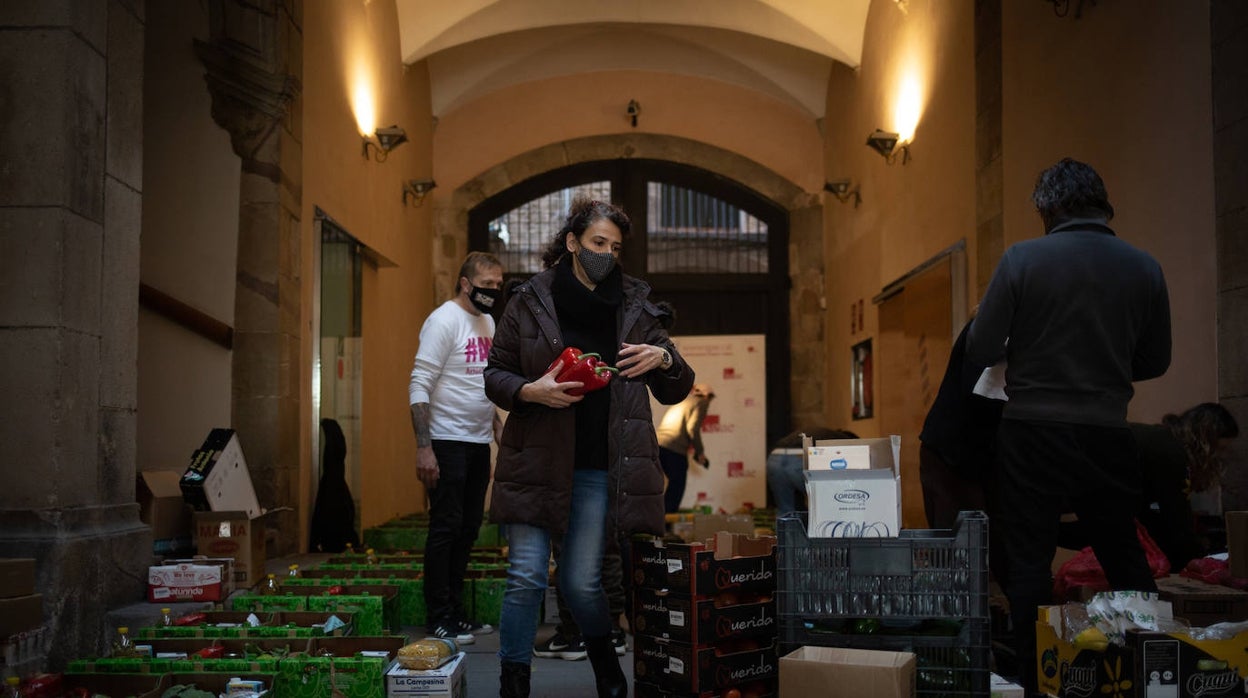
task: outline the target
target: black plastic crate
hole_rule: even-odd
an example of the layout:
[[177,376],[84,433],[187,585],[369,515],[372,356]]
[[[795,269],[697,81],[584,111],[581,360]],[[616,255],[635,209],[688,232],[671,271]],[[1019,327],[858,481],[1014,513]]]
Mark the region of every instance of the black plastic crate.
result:
[[913,652],[916,656],[916,695],[925,698],[944,696],[990,696],[991,641],[988,621],[983,619],[908,621],[869,619],[878,624],[864,627],[862,619],[842,619],[838,621],[811,622],[785,629],[780,646],[780,657],[800,646],[820,646],[901,652]]
[[981,512],[961,512],[954,530],[903,530],[897,538],[807,538],[804,514],[778,519],[778,606],[782,622],[789,618],[817,619],[843,617],[872,618],[967,618],[988,619],[988,518]]

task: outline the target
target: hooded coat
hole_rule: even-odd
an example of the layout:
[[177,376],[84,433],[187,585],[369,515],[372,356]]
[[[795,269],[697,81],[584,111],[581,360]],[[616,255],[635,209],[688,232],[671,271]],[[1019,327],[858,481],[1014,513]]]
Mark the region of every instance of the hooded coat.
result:
[[[509,413],[498,450],[490,508],[490,521],[502,524],[523,523],[561,535],[566,531],[570,509],[576,434],[574,408],[557,409],[516,399],[521,386],[540,378],[565,347],[551,290],[555,269],[546,269],[515,289],[496,330],[484,378],[487,398]],[[694,373],[674,347],[665,328],[670,313],[647,300],[651,288],[643,281],[624,275],[622,301],[617,312],[617,335],[622,343],[655,345],[669,350],[673,363],[667,371],[656,369],[634,379],[615,377],[609,384],[608,450],[609,528],[624,534],[639,533],[664,534],[664,475],[658,460],[658,447],[647,388],[661,404],[677,404],[688,394],[694,382]]]

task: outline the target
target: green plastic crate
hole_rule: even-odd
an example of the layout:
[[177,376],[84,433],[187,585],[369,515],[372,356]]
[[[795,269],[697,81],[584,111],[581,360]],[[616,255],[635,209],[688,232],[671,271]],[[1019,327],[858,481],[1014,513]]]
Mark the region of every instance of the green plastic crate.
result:
[[265,612],[278,611],[297,611],[314,610],[307,608],[307,595],[293,595],[289,594],[278,596],[270,596],[255,594],[240,594],[230,598],[230,609],[236,611],[261,611]]
[[391,660],[379,658],[352,658],[300,656],[284,660],[279,667],[278,698],[340,698],[386,698],[385,671]]
[[341,610],[354,613],[355,634],[368,636],[381,635],[388,624],[397,620],[394,615],[386,616],[383,597],[366,595],[306,596],[308,611],[330,612]]

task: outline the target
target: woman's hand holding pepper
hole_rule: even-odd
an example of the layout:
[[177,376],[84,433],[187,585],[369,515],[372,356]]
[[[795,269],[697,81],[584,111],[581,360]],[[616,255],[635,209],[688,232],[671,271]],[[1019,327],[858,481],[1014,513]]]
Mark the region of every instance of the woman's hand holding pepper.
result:
[[519,398],[526,402],[535,403],[558,409],[565,408],[582,400],[584,396],[567,394],[567,390],[583,387],[583,383],[578,381],[558,382],[555,377],[563,370],[563,362],[559,361],[545,374],[537,380],[524,385],[519,391]]
[[621,371],[620,375],[627,378],[634,378],[642,375],[661,366],[663,354],[663,349],[654,345],[622,343],[622,347],[618,353],[616,365]]

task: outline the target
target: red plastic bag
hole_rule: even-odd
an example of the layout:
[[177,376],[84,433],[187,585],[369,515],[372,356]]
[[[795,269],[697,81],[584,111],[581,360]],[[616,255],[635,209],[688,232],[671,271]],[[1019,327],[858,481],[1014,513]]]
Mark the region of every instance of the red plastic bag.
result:
[[1192,559],[1179,574],[1185,577],[1196,579],[1211,584],[1221,585],[1241,590],[1248,589],[1248,579],[1232,577],[1229,570],[1229,562],[1209,557]]
[[[1075,588],[1084,587],[1093,592],[1111,590],[1105,574],[1091,547],[1086,547],[1060,567],[1054,579],[1054,597],[1066,599]],[[1164,577],[1169,574],[1170,566],[1168,559],[1137,519],[1136,524],[1137,535],[1145,552],[1149,567],[1154,578]]]

